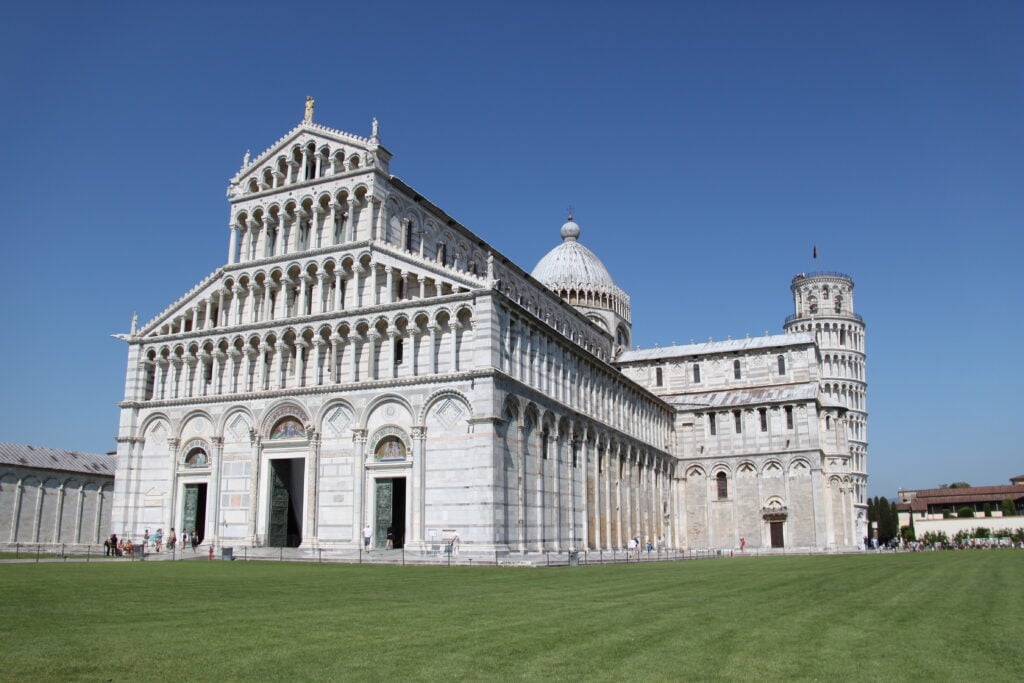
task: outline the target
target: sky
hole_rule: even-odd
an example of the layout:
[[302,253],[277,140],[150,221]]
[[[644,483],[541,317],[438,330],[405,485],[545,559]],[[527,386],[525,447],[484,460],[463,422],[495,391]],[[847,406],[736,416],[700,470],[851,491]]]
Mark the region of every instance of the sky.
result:
[[855,307],[867,323],[870,496],[958,481],[992,485],[1024,472],[1021,384],[1024,374],[1021,267],[1024,181],[1024,2],[732,2],[706,2],[80,3],[7,3],[0,11],[0,96],[2,235],[7,270],[0,296],[0,440],[103,453],[114,449],[128,348],[110,334],[127,332],[134,310],[147,322],[227,260],[229,210],[224,191],[247,149],[258,155],[301,121],[306,95],[316,98],[316,122],[365,136],[375,116],[395,174],[527,270],[557,243],[568,205],[582,229],[581,242],[597,253],[632,300],[634,342],[642,347],[779,332],[793,306],[788,283],[797,272],[834,269],[855,278]]

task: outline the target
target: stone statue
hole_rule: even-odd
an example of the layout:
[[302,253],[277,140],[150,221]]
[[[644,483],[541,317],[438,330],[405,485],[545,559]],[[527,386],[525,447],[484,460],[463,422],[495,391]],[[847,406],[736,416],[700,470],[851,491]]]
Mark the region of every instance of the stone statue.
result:
[[314,112],[314,108],[315,102],[313,96],[307,96],[305,104],[305,109],[304,122],[308,123],[312,122]]
[[375,139],[379,137],[379,130],[378,121],[375,117],[372,118],[371,131],[371,137]]
[[243,167],[247,167],[250,163],[251,159],[250,151],[248,149],[244,155],[242,163]]
[[130,333],[133,335],[136,333],[138,324],[138,316],[137,312],[133,312],[133,315],[131,321]]

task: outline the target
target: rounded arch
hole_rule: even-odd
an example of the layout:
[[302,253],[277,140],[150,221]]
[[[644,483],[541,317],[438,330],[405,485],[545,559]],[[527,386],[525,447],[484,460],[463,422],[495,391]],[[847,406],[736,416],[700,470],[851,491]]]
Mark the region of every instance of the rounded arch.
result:
[[380,395],[376,396],[367,403],[360,418],[360,424],[365,427],[376,409],[385,403],[392,402],[398,403],[408,411],[410,418],[417,415],[411,404],[404,396],[394,393],[385,393]]
[[297,402],[291,399],[282,399],[268,406],[268,407],[261,418],[260,423],[260,433],[266,438],[272,438],[271,431],[275,425],[283,418],[290,417],[297,419],[304,428],[310,424],[309,415],[305,408]]
[[215,434],[223,438],[227,429],[237,415],[242,415],[246,419],[250,429],[256,422],[255,417],[251,410],[246,406],[242,405],[235,405],[228,408],[222,415],[215,427]]
[[473,419],[474,415],[470,401],[463,393],[453,389],[446,388],[438,390],[429,395],[417,417],[418,424],[424,424],[431,409],[436,405],[445,399],[460,401],[469,413],[469,419]]
[[704,478],[706,475],[706,471],[700,466],[696,465],[692,465],[687,468],[685,475],[688,478]]

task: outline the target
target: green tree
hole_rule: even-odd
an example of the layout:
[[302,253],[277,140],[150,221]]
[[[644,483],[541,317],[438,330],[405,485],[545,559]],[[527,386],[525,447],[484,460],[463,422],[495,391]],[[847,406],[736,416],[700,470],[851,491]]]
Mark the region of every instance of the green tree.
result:
[[1007,498],[1002,501],[1001,506],[1003,516],[1006,517],[1014,516],[1016,513],[1015,507],[1012,499]]
[[900,528],[901,536],[904,540],[909,541],[916,541],[916,536],[914,528],[911,524],[910,526],[903,526]]
[[964,506],[958,509],[957,516],[959,518],[974,518],[974,511],[970,506]]
[[985,517],[992,517],[992,506],[990,502],[986,502],[983,508]]

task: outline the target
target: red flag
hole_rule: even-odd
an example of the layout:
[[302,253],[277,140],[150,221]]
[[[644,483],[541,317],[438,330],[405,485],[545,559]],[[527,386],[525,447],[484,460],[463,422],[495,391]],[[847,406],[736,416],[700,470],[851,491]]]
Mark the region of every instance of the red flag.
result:
[[817,259],[817,252],[816,245],[814,245],[813,250],[813,259]]

